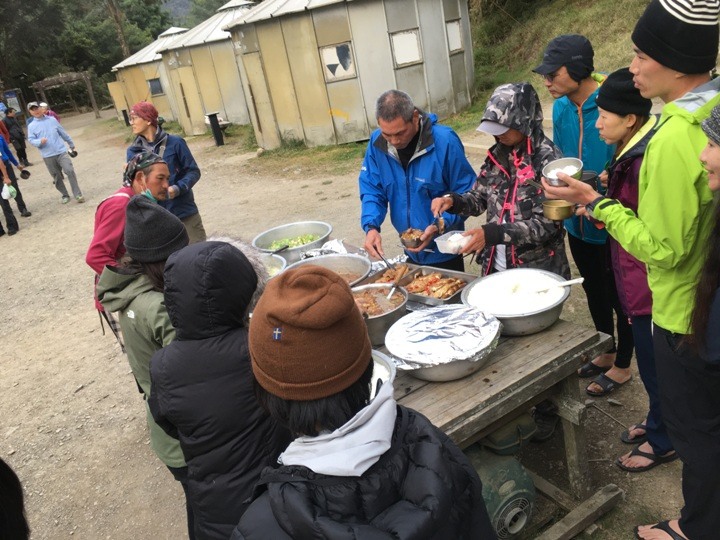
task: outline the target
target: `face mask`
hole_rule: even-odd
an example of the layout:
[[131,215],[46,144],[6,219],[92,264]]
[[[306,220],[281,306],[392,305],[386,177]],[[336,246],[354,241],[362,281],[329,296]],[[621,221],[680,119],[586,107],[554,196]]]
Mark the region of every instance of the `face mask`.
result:
[[153,202],[157,203],[158,201],[152,194],[150,190],[148,189],[147,189],[141,194],[146,197]]

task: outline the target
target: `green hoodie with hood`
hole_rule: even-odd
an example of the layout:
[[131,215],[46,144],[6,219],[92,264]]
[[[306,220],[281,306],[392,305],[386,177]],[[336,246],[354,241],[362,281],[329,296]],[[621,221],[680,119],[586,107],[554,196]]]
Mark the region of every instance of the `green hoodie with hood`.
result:
[[680,98],[665,105],[655,134],[648,144],[640,172],[638,214],[610,199],[600,202],[594,210],[595,217],[605,223],[607,230],[628,252],[647,265],[649,286],[653,297],[652,317],[655,324],[671,332],[682,334],[689,334],[690,318],[694,305],[695,290],[699,273],[707,253],[706,241],[712,226],[713,196],[708,186],[707,173],[700,163],[699,154],[708,141],[699,124],[720,101],[720,79],[714,79]]
[[131,369],[144,398],[151,445],[156,454],[167,467],[178,468],[186,466],[178,440],[168,435],[155,422],[148,408],[147,401],[151,389],[150,368],[150,361],[154,352],[169,344],[175,337],[175,332],[165,307],[163,293],[155,290],[148,277],[142,274],[124,274],[119,268],[107,267],[103,270],[97,285],[98,298],[105,309],[110,312],[118,312],[127,354]]

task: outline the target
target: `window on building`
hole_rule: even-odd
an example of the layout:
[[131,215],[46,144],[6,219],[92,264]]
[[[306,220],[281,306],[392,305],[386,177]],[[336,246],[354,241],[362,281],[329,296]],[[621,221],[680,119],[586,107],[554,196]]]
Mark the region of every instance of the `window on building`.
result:
[[162,84],[159,78],[147,80],[150,90],[152,96],[160,95],[164,94]]
[[352,78],[356,77],[356,68],[350,42],[334,45],[320,48],[320,55],[323,66],[323,70],[326,82],[330,82],[340,80]]
[[446,22],[446,28],[448,43],[449,53],[458,52],[463,50],[463,46],[461,29],[460,20],[455,20]]
[[423,59],[419,33],[418,29],[406,31],[391,34],[391,41],[394,61],[396,67],[399,67],[414,64],[421,63]]

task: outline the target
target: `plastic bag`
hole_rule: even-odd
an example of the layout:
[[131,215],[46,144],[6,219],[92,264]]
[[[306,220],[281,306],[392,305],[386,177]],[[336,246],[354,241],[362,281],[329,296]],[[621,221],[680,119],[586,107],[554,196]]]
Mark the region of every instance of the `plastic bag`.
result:
[[13,199],[16,197],[17,193],[16,189],[11,185],[5,184],[4,184],[1,192],[0,193],[0,197],[1,195],[3,199],[7,200],[13,198]]

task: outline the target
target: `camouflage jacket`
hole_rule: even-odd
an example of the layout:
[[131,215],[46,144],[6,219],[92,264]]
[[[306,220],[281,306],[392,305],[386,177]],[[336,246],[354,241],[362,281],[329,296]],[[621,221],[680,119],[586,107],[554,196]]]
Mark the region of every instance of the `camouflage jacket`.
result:
[[482,120],[491,120],[522,132],[527,137],[513,148],[497,143],[488,150],[488,154],[478,176],[473,190],[463,195],[453,194],[453,205],[450,211],[465,216],[486,214],[485,236],[486,246],[478,256],[484,274],[492,272],[496,245],[507,245],[506,260],[507,268],[526,267],[544,269],[569,278],[570,270],[564,243],[565,231],[561,222],[554,222],[544,217],[542,205],[545,196],[541,190],[526,183],[526,177],[539,182],[543,166],[563,155],[542,130],[542,111],[536,92],[529,83],[502,85],[492,94]]

